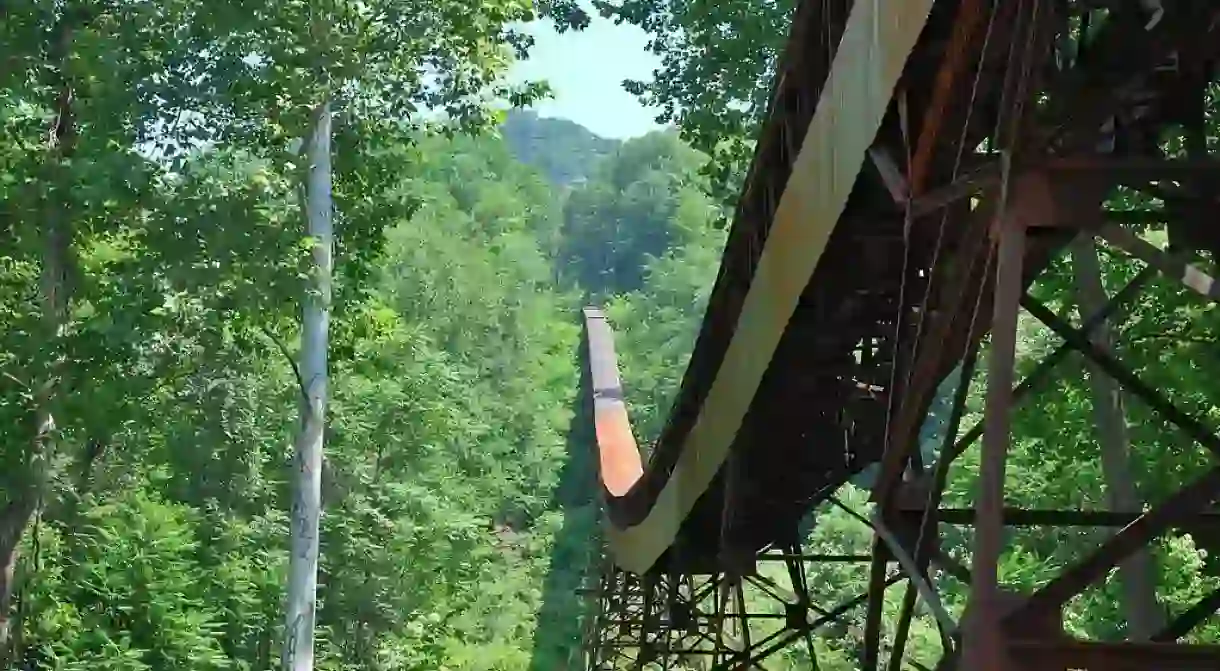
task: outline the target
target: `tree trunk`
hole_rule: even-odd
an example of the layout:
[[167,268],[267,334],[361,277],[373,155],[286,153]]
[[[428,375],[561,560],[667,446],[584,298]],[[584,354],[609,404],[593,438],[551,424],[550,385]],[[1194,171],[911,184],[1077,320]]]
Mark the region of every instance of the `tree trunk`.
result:
[[52,343],[51,352],[44,363],[43,370],[31,377],[37,387],[33,390],[35,423],[27,444],[22,475],[17,478],[20,488],[0,513],[0,663],[9,663],[14,643],[12,610],[16,588],[17,567],[20,544],[30,523],[38,513],[47,481],[57,428],[53,408],[58,390],[58,380],[63,368],[62,354],[57,350],[66,318],[68,298],[66,275],[70,254],[70,231],[62,209],[53,204],[49,209],[44,231],[41,280],[42,318],[45,342]]
[[328,383],[327,363],[333,244],[330,159],[331,127],[330,107],[328,101],[317,110],[307,147],[309,166],[306,189],[308,234],[313,240],[311,281],[304,301],[300,371],[302,388],[301,424],[295,447],[296,478],[291,520],[291,554],[282,666],[285,671],[312,671],[314,664],[314,639],[321,503],[321,476]]
[[[1101,449],[1103,474],[1110,508],[1118,512],[1140,512],[1142,508],[1129,468],[1129,444],[1121,390],[1115,381],[1090,362],[1086,362],[1092,395],[1093,414]],[[1130,640],[1148,640],[1164,626],[1164,616],[1156,596],[1156,570],[1149,551],[1138,551],[1118,567],[1118,575],[1121,585],[1124,612],[1128,621]],[[1074,242],[1071,250],[1080,312],[1084,318],[1102,309],[1107,299],[1102,281],[1100,264],[1094,242],[1090,237],[1080,236]],[[1091,335],[1092,342],[1098,347],[1108,351],[1113,346],[1109,325],[1104,322]]]
[[[68,278],[72,262],[72,229],[65,203],[53,200],[56,191],[50,191],[43,199],[44,222],[41,228],[41,267],[39,289],[42,313],[42,330],[38,337],[49,344],[47,356],[32,367],[29,382],[33,398],[34,425],[24,442],[23,473],[16,479],[21,485],[0,511],[0,669],[10,666],[15,654],[12,615],[15,595],[20,544],[31,522],[38,513],[51,462],[56,430],[53,408],[58,391],[58,381],[63,371],[64,357],[59,348],[67,319],[70,289]],[[47,181],[58,185],[66,184],[61,161],[72,154],[75,146],[76,130],[73,112],[73,91],[70,85],[61,79],[55,107],[56,113],[49,131]],[[56,29],[54,62],[61,65],[66,61],[72,35],[71,26],[61,23]]]
[[10,666],[13,641],[13,625],[11,613],[14,605],[16,570],[19,557],[19,548],[20,542],[34,515],[38,498],[29,491],[23,491],[0,512],[0,669]]

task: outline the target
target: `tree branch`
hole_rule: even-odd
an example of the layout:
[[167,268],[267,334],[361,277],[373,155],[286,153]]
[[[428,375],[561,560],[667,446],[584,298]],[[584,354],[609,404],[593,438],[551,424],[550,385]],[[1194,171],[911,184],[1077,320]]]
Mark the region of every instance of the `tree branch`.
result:
[[296,360],[287,349],[281,340],[275,336],[273,332],[261,323],[258,328],[276,347],[283,356],[289,365],[295,377],[302,400],[307,405],[309,401],[307,387],[303,378]]

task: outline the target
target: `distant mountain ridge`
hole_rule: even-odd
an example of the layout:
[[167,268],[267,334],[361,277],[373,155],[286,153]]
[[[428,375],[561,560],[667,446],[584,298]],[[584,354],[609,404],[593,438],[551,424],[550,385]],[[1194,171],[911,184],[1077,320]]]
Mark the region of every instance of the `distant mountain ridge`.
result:
[[543,172],[552,184],[563,187],[582,182],[591,176],[594,165],[602,158],[614,153],[621,145],[620,141],[599,136],[580,125],[567,119],[545,118],[530,110],[510,110],[500,129],[506,143],[516,159]]

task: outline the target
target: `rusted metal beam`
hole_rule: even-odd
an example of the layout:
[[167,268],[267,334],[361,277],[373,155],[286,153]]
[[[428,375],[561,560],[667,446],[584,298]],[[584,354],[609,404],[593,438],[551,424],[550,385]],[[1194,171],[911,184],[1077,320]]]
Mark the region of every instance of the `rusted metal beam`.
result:
[[[942,277],[939,246],[933,252],[929,293],[947,285],[945,296],[949,301],[936,304],[939,311],[934,317],[931,328],[926,328],[928,315],[922,314],[905,377],[911,388],[899,387],[903,397],[896,420],[887,438],[886,449],[873,493],[884,510],[890,493],[904,469],[919,424],[940,379],[947,345],[953,342],[951,336],[965,306],[979,306],[971,291],[980,285],[970,281],[982,255],[979,247],[967,247],[987,230],[977,224],[966,228],[964,248],[975,253],[956,251],[959,262],[956,276]],[[978,214],[989,218],[992,213],[1003,218],[1022,219],[1021,230],[1034,218],[1027,212],[1026,200],[1038,208],[1043,200],[1035,197],[1022,198],[1023,192],[1036,185],[1031,181],[1018,179],[1013,172],[1013,155],[1024,157],[1028,152],[1021,141],[1026,137],[1029,120],[1023,111],[1036,97],[1039,80],[1037,64],[1042,63],[1044,53],[1049,47],[1056,13],[1050,3],[1038,0],[1004,4],[1005,11],[1011,8],[1015,27],[1011,32],[1010,59],[1006,65],[996,128],[1002,150],[1000,157],[1001,188],[999,205],[989,212],[985,207]],[[942,245],[945,236],[943,221],[935,239]],[[962,12],[971,12],[979,8],[963,4]],[[929,347],[920,347],[924,335],[929,337]],[[930,303],[926,299],[921,302],[921,309],[926,309]],[[964,16],[958,20],[971,21],[978,19]],[[1021,259],[1026,253],[1022,242]],[[1017,191],[1009,199],[1009,190]],[[967,34],[974,29],[962,28]]]
[[923,117],[923,122],[917,138],[911,163],[910,192],[917,197],[924,192],[935,152],[941,146],[940,135],[950,103],[954,98],[962,79],[979,48],[985,12],[983,0],[961,0],[955,21],[953,33],[942,64],[936,75],[932,99]]
[[973,280],[992,252],[982,212],[968,229],[956,255],[957,265],[941,264],[935,269],[931,285],[943,288],[940,310],[932,316],[922,315],[922,319],[932,322],[924,330],[929,345],[915,352],[908,373],[910,384],[905,388],[903,402],[898,406],[873,490],[873,497],[883,509],[887,508],[895,487],[902,474],[925,408],[915,405],[931,393],[939,382],[938,370],[943,366],[944,348],[954,327],[962,323],[966,310],[970,310],[969,318],[973,320],[977,285]]
[[794,560],[804,562],[829,563],[862,563],[871,561],[871,555],[824,554],[817,553],[800,554],[765,552],[759,555],[759,560]]
[[[1114,224],[1107,224],[1099,232],[1100,237],[1126,252],[1150,265],[1170,278],[1178,281],[1186,287],[1205,298],[1212,300],[1220,299],[1220,287],[1212,277],[1194,265],[1182,259],[1178,258],[1140,238],[1130,231]],[[1220,172],[1220,164],[1216,167]]]
[[1001,625],[1002,605],[998,574],[1003,545],[1004,484],[1007,455],[1010,446],[1012,390],[1015,373],[1016,337],[1020,299],[1025,290],[1026,227],[1043,217],[1036,214],[1041,207],[1038,197],[1029,199],[1034,212],[1030,212],[1014,190],[1031,182],[1016,179],[1012,169],[1014,160],[1023,160],[1031,152],[1027,137],[1031,118],[1023,112],[1036,96],[1044,54],[1051,42],[1055,12],[1051,3],[1029,0],[1018,7],[1010,61],[1007,65],[997,121],[998,142],[1001,149],[1001,182],[994,229],[997,247],[990,348],[984,414],[984,432],[974,508],[978,511],[970,574],[969,613],[964,620],[962,657],[967,668],[1000,671],[1012,668]]
[[1078,155],[1049,158],[1037,166],[1053,174],[1058,178],[1069,178],[1075,174],[1092,175],[1103,175],[1109,178],[1110,184],[1128,186],[1157,181],[1170,180],[1199,179],[1220,181],[1220,160],[1211,158],[1195,159],[1160,158],[1139,156]]
[[1103,371],[1121,384],[1128,391],[1137,396],[1150,407],[1214,454],[1220,459],[1220,437],[1206,427],[1201,420],[1182,411],[1166,399],[1163,395],[1121,364],[1115,357],[1097,347],[1079,330],[1066,323],[1040,302],[1027,295],[1021,301],[1022,307],[1062,338],[1069,346],[1083,354]]
[[880,657],[881,629],[884,601],[884,584],[889,553],[879,538],[874,538],[873,550],[868,587],[868,597],[863,643],[862,671],[873,671],[877,669]]
[[984,194],[988,190],[999,186],[1000,178],[1000,165],[997,159],[972,169],[948,184],[931,189],[911,200],[911,217],[917,219],[928,216],[964,199]]
[[1021,657],[1026,668],[1085,671],[1133,671],[1137,669],[1154,669],[1158,671],[1216,671],[1216,660],[1220,658],[1220,645],[1185,645],[1153,643],[1076,641],[1075,640],[1014,640],[1010,648]]
[[882,145],[876,144],[867,151],[873,166],[877,171],[896,205],[904,205],[908,200],[909,188],[906,179],[890,151]]
[[1090,585],[1101,579],[1120,562],[1161,534],[1172,525],[1174,520],[1191,511],[1197,511],[1212,502],[1220,492],[1220,468],[1216,468],[1183,488],[1126,526],[1105,542],[1087,558],[1071,567],[1034,594],[1005,618],[1007,622],[1016,623],[1040,620],[1060,611],[1061,607]]
[[1153,637],[1153,641],[1160,642],[1172,642],[1181,638],[1208,619],[1220,611],[1220,589],[1216,589],[1189,609],[1178,616],[1166,626],[1164,630]]
[[[940,377],[946,348],[966,306],[977,306],[977,301],[971,300],[976,284],[971,282],[981,260],[989,253],[984,223],[992,216],[984,210],[976,217],[982,220],[966,226],[964,238],[955,253],[943,252],[944,257],[956,260],[955,266],[946,268],[941,262],[948,221],[943,219],[935,231],[927,293],[915,302],[920,308],[914,339],[907,349],[907,359],[897,364],[903,374],[893,393],[902,395],[893,423],[888,429],[884,454],[873,492],[874,497],[885,512],[894,488],[906,467],[918,427]],[[937,145],[946,105],[953,99],[962,74],[976,49],[983,18],[982,3],[965,0],[959,6],[953,34],[944,65],[938,73],[932,100],[919,137],[912,169],[911,191],[914,196],[922,195],[929,162]],[[1013,53],[1020,53],[1023,67],[1006,69],[1003,89],[1008,93],[1005,102],[1019,110],[1034,92],[1024,87],[1035,52],[1041,44],[1035,26],[1038,15],[1036,9],[1027,21],[1016,20],[1017,28],[1011,32]],[[930,212],[969,194],[976,187],[966,181],[926,205]],[[971,111],[961,137],[950,143],[959,150],[953,161],[954,174],[960,168]],[[1027,11],[1016,3],[1007,3],[994,9],[991,16],[992,22],[1002,10],[1007,19],[1010,8],[1015,16],[1024,18]],[[1020,126],[1021,113],[1005,117],[1013,131]],[[913,219],[924,215],[913,207],[910,214]],[[932,291],[940,292],[939,301],[932,301]],[[931,345],[921,346],[925,335]],[[992,25],[988,24],[986,37],[990,37]],[[1003,171],[1006,176],[1010,171],[1006,163]],[[1039,8],[1041,0],[1030,0]],[[1010,141],[1004,147],[1012,149],[1014,145]],[[978,87],[978,77],[971,84]],[[978,66],[981,73],[983,57]]]
[[[976,367],[979,343],[974,341],[963,362],[962,369],[942,444],[935,468],[931,475],[926,499],[921,513],[914,545],[914,559],[922,578],[926,576],[932,555],[939,551],[938,512],[948,477],[949,468],[954,458],[951,449],[957,438]],[[916,603],[917,592],[913,582],[909,582],[905,589],[889,664],[888,671],[901,671],[906,642]]]
[[[1220,171],[1220,161],[1213,159],[1161,159],[1142,157],[1114,157],[1097,155],[1040,158],[1032,157],[1025,160],[1017,171],[1018,175],[1035,170],[1044,170],[1056,179],[1070,179],[1078,177],[1108,177],[1111,184],[1129,186],[1142,184],[1161,179],[1197,179],[1202,175]],[[986,196],[999,186],[1001,174],[1000,160],[992,159],[971,169],[950,183],[933,188],[912,197],[910,201],[911,217],[917,219],[931,215],[966,198]]]
[[989,353],[982,456],[980,462],[976,500],[977,518],[972,559],[970,602],[975,615],[967,624],[969,630],[963,640],[963,655],[967,668],[999,670],[1009,668],[1000,627],[1000,596],[998,580],[998,565],[1003,546],[1002,530],[1005,464],[1010,441],[1011,407],[1019,301],[1023,291],[1022,270],[1025,248],[1025,226],[1022,220],[1011,221],[1001,218],[998,222],[998,247],[992,337]]
[[[1003,511],[1003,525],[1014,527],[1121,527],[1129,525],[1139,519],[1142,513],[1089,510],[1054,510],[1005,507]],[[1188,531],[1220,527],[1220,510],[1199,512],[1183,512],[1169,516],[1169,526]],[[942,523],[960,525],[973,525],[976,519],[976,511],[968,508],[941,508],[935,512]],[[920,511],[904,511],[904,514],[912,516]]]

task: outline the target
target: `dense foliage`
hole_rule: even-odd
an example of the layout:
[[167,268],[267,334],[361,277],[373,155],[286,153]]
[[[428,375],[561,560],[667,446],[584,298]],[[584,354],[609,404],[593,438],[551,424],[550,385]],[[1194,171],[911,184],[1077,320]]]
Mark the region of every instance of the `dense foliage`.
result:
[[[318,668],[521,668],[533,655],[533,619],[559,513],[554,500],[574,390],[577,289],[557,286],[554,261],[563,234],[562,189],[514,158],[500,140],[446,135],[487,126],[490,98],[527,104],[543,87],[503,85],[504,69],[528,42],[506,28],[534,14],[529,2],[412,6],[398,2],[274,3],[65,3],[31,0],[6,7],[0,39],[0,423],[0,667],[59,669],[264,669],[279,665],[297,405],[311,381],[301,379],[296,320],[313,276],[303,218],[306,162],[301,145],[326,105],[336,114],[332,181],[337,234],[330,409],[324,470]],[[571,163],[583,175],[617,144],[584,134],[592,153]],[[540,5],[560,22],[579,26],[586,18],[571,2]]]
[[712,159],[706,166],[713,192],[721,201],[732,202],[753,150],[753,143],[767,110],[773,77],[797,1],[707,3],[688,0],[593,0],[602,15],[643,28],[650,36],[649,48],[662,60],[652,79],[625,81],[627,90],[661,109],[660,121],[676,123],[686,141]]
[[[625,143],[599,138],[575,124],[514,111],[495,129],[486,99],[526,103],[541,87],[505,88],[500,78],[514,51],[529,45],[506,27],[533,14],[529,3],[336,2],[316,14],[317,3],[52,2],[21,0],[0,21],[0,391],[0,664],[40,670],[264,670],[279,666],[289,539],[293,441],[301,395],[298,318],[310,245],[303,228],[301,139],[321,102],[335,102],[334,194],[337,247],[329,420],[324,468],[317,669],[502,671],[576,669],[581,622],[578,586],[597,552],[588,445],[569,436],[578,378],[578,307],[603,303],[616,329],[633,420],[644,442],[659,432],[690,353],[723,246],[721,194],[746,155],[790,3],[690,3],[632,0],[608,11],[656,30],[665,65],[646,95],[667,107],[688,138],[660,131]],[[1105,506],[1086,369],[1073,359],[1017,417],[1010,487],[1015,503]],[[1161,282],[1128,312],[1121,353],[1185,406],[1212,413],[1220,400],[1207,333],[1218,328],[1217,313]],[[1136,403],[1129,403],[1133,474],[1141,499],[1155,501],[1207,462]],[[1163,541],[1154,552],[1161,604],[1176,614],[1214,586],[1218,548],[1184,534]],[[1097,543],[1098,532],[1015,535],[1005,559],[1004,580],[1030,588]],[[1112,638],[1126,633],[1114,579],[1070,606],[1070,631]],[[872,531],[840,509],[819,514],[810,546],[826,553],[867,553]],[[831,606],[864,591],[864,568],[828,564],[809,577],[819,605]],[[820,669],[856,669],[859,614],[816,638]],[[1069,315],[1077,303],[1066,261],[1038,291]],[[976,455],[969,451],[950,477],[951,504],[969,506]],[[916,659],[931,664],[940,642],[925,612],[911,634]],[[1056,340],[1028,323],[1022,330],[1023,371]],[[1102,273],[1111,292],[1133,273],[1134,263],[1106,253]],[[573,3],[560,0],[540,8],[576,27],[586,19]],[[797,649],[772,669],[808,669],[808,654]],[[961,614],[963,587],[950,584],[948,607]],[[947,549],[962,558],[971,539],[959,534]],[[864,510],[866,496],[854,489],[843,500]],[[1215,622],[1193,638],[1220,639]],[[699,174],[709,154],[722,172]],[[967,424],[980,414],[977,385]]]
[[[97,80],[74,106],[74,156],[49,160],[43,129],[55,119],[51,92],[7,82],[2,118],[7,142],[0,157],[4,250],[0,260],[0,407],[7,430],[0,445],[3,540],[13,544],[11,631],[4,650],[21,669],[269,669],[278,665],[287,562],[292,440],[300,395],[294,322],[307,243],[300,230],[299,157],[277,145],[288,121],[203,124],[179,145],[158,129],[141,141],[139,117],[107,127],[126,94]],[[598,279],[602,257],[583,258],[616,233],[625,236],[610,264],[638,289],[645,265],[666,263],[669,245],[705,238],[708,205],[689,174],[693,154],[667,133],[619,144],[572,124],[515,115],[498,131],[478,138],[379,120],[350,111],[339,113],[335,152],[338,264],[329,427],[324,468],[318,669],[553,669],[578,653],[577,584],[590,557],[595,510],[588,498],[588,469],[572,468],[567,436],[577,384],[578,309],[586,292],[615,293],[618,279],[585,288],[573,268]],[[70,274],[61,312],[50,313],[45,275],[59,257]],[[225,105],[235,115],[256,97],[204,96],[182,106]],[[58,248],[37,221],[62,216],[71,238]],[[537,628],[540,608],[555,620]],[[39,393],[53,374],[54,394]],[[89,107],[109,95],[107,111]]]
[[563,119],[541,119],[536,112],[526,110],[510,110],[501,128],[503,137],[518,160],[542,170],[548,180],[557,185],[564,186],[586,181],[592,176],[588,173],[597,165],[599,159],[614,152],[617,142],[596,136],[574,122]]

